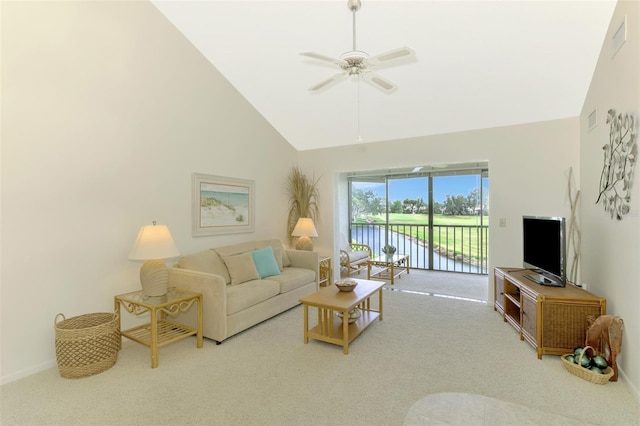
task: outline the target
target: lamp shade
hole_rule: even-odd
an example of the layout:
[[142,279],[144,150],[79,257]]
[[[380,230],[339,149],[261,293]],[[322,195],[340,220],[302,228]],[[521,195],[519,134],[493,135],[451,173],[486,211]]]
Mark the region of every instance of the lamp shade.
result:
[[318,235],[312,219],[310,218],[299,218],[293,231],[292,236],[296,237],[300,237],[304,236],[309,237],[318,237]]
[[293,231],[291,236],[298,237],[295,247],[298,250],[304,250],[313,251],[313,245],[311,239],[308,237],[318,237],[318,235],[312,219],[310,218],[299,218]]
[[129,260],[138,260],[161,259],[176,257],[180,255],[178,250],[167,226],[161,225],[148,225],[141,228],[129,255]]
[[143,260],[145,261],[140,270],[140,278],[143,294],[147,296],[161,296],[167,293],[168,283],[168,271],[165,264],[161,259],[176,257],[180,255],[167,226],[161,225],[157,226],[154,221],[154,225],[144,226],[141,229],[129,255],[129,260]]

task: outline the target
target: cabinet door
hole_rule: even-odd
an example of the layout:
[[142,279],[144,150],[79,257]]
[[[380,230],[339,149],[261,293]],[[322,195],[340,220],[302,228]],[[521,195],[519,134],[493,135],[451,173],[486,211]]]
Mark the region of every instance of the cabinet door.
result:
[[497,271],[495,271],[494,278],[494,310],[495,310],[502,314],[504,313],[504,275]]
[[528,342],[537,347],[536,330],[537,303],[535,295],[531,294],[526,291],[522,291],[521,305],[521,323],[523,336]]

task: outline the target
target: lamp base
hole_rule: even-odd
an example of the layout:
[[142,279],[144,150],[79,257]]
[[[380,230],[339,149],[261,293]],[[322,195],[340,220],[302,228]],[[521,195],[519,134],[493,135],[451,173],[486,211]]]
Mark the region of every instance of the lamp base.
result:
[[168,282],[168,270],[164,262],[158,258],[153,260],[146,260],[143,264],[140,270],[140,278],[143,294],[147,296],[161,296],[167,294]]
[[297,240],[295,246],[295,250],[313,251],[313,244],[310,238],[306,236],[299,236]]

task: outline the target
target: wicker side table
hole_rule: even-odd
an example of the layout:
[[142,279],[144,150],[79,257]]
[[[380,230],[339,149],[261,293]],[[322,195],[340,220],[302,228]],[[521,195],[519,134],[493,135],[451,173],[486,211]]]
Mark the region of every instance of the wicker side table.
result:
[[[140,291],[133,292],[115,296],[114,301],[114,308],[119,317],[121,306],[129,313],[139,316],[148,312],[150,316],[150,322],[127,330],[121,331],[121,335],[146,346],[150,348],[151,354],[151,367],[155,369],[158,365],[158,348],[181,340],[193,335],[197,335],[197,348],[202,348],[203,344],[202,323],[202,294],[176,288],[169,288],[168,293],[162,296],[146,296]],[[167,315],[174,316],[181,312],[186,312],[190,310],[194,303],[197,304],[197,329],[167,319]]]
[[332,259],[330,256],[326,256],[320,255],[319,260],[319,286],[327,286],[331,284],[332,276]]

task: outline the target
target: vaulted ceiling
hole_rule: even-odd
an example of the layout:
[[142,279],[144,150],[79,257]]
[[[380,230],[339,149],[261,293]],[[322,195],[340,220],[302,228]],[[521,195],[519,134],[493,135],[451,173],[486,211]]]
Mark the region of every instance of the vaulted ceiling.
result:
[[353,17],[346,0],[246,1],[183,1],[151,1],[267,120],[298,150],[304,150],[462,131],[579,116],[615,5],[613,0],[584,1],[520,0],[485,1],[429,0],[400,1],[362,0],[362,7],[356,14],[356,48],[373,55],[403,46],[410,46],[416,53],[416,60],[375,71],[398,86],[395,92],[388,95],[353,77],[319,93],[309,93],[309,88],[340,71],[337,66],[301,56],[301,52],[312,51],[336,58],[353,48]]

